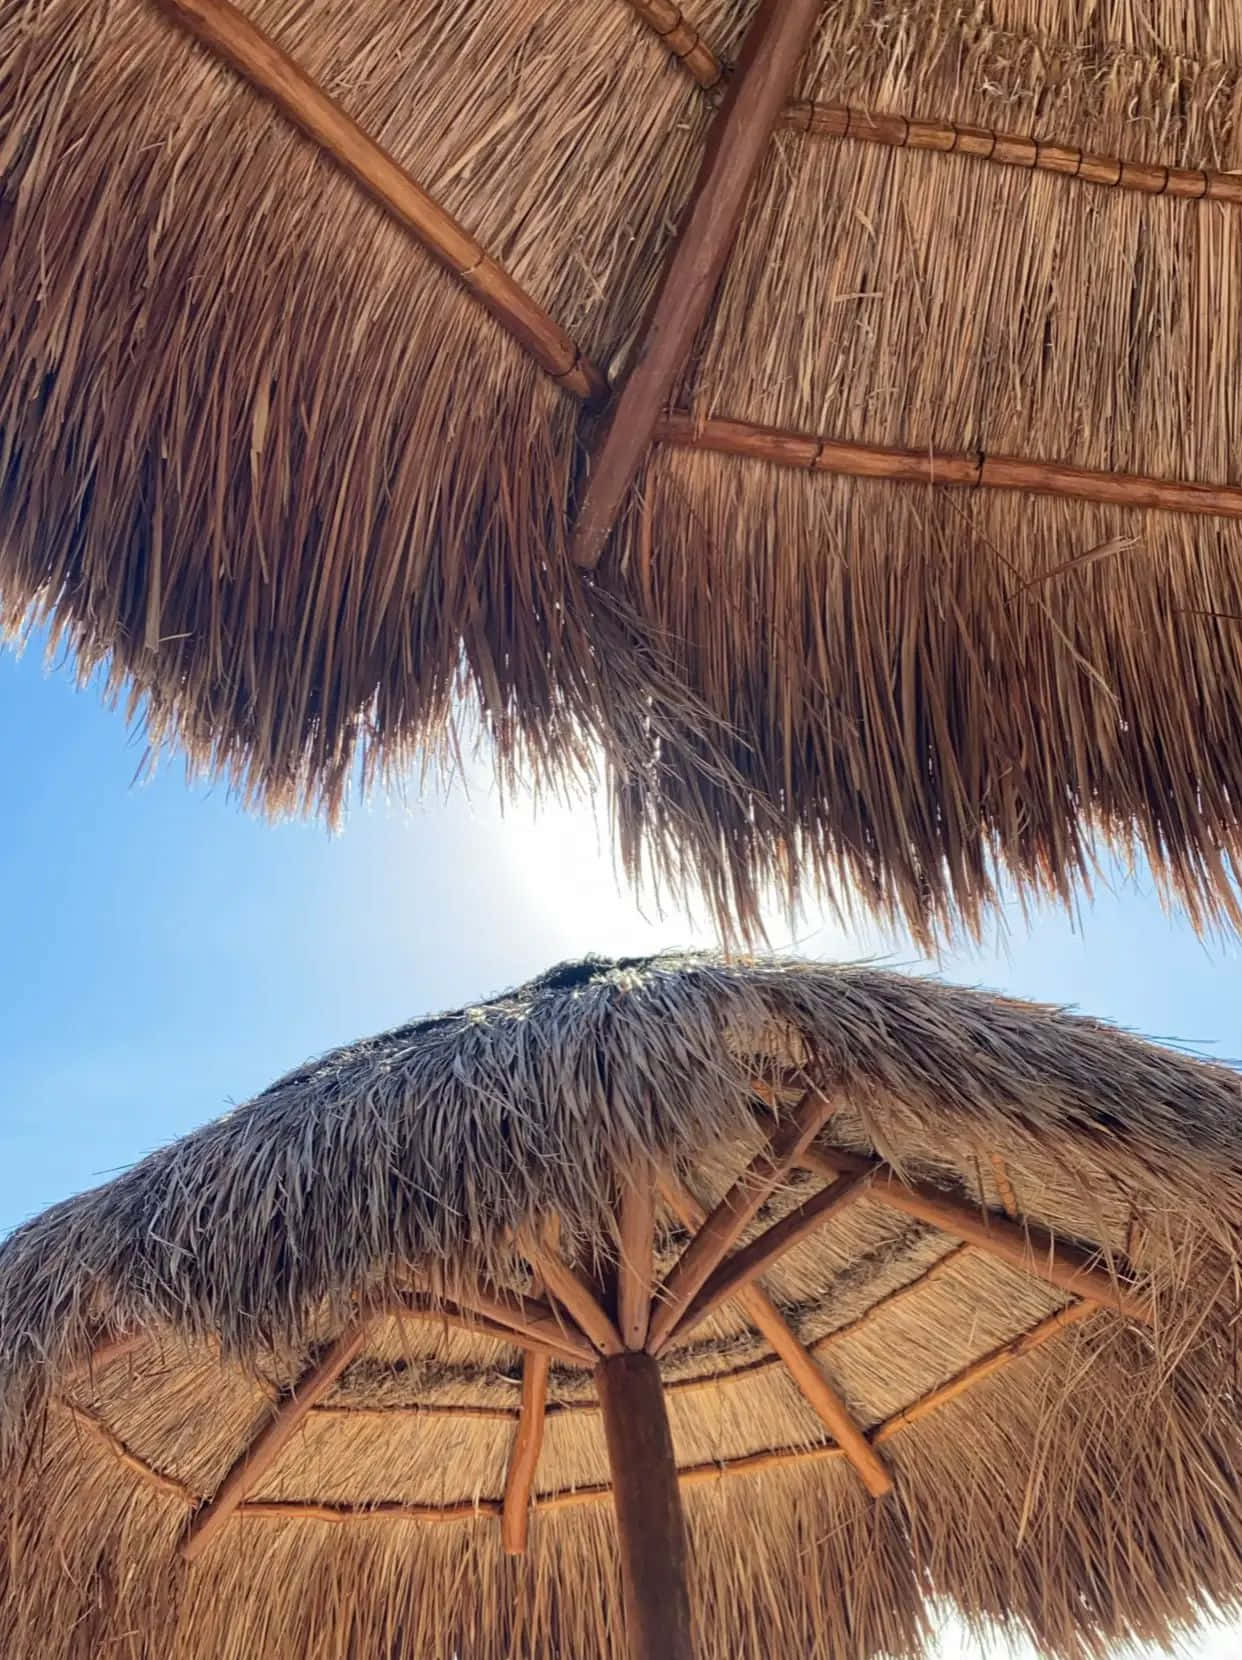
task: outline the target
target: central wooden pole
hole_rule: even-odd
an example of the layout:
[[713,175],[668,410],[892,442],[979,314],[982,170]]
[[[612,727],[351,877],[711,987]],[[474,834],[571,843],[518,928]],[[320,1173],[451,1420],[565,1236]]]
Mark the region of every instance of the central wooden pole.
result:
[[646,1352],[629,1352],[604,1359],[595,1370],[607,1443],[620,1546],[630,1660],[693,1660],[690,1621],[687,1544],[676,1465],[657,1360]]

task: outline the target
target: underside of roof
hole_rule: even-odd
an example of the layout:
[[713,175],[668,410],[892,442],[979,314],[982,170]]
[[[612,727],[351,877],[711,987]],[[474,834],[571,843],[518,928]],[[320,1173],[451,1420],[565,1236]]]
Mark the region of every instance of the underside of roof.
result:
[[855,0],[823,8],[763,155],[710,306],[596,555],[580,539],[615,411],[656,339],[650,307],[686,226],[754,8],[737,0],[534,3],[256,0],[7,0],[0,17],[0,533],[0,593],[10,622],[41,615],[142,712],[154,744],[173,742],[271,808],[338,808],[351,780],[448,752],[463,711],[480,711],[502,766],[562,781],[602,749],[629,864],[703,887],[720,917],[746,926],[763,883],[815,885],[925,930],[980,923],[1003,881],[1070,900],[1100,839],[1147,858],[1197,920],[1235,919],[1242,684],[1239,416],[1240,27],[1231,7],[1000,0],[970,5]]
[[[1129,1638],[1170,1642],[1204,1613],[1238,1606],[1242,1549],[1235,1349],[1242,1180],[1238,1076],[1054,1011],[867,969],[664,958],[570,966],[503,998],[335,1051],[105,1186],[38,1217],[0,1247],[0,1643],[8,1660],[65,1660],[114,1651],[130,1660],[307,1660],[572,1654],[598,1660],[623,1653],[616,1542],[595,1366],[623,1344],[657,1353],[690,1533],[692,1589],[701,1651],[758,1660],[921,1655],[940,1601],[981,1631],[1030,1635],[1047,1655],[1083,1660]],[[720,1250],[705,1276],[689,1276],[713,1231]]]

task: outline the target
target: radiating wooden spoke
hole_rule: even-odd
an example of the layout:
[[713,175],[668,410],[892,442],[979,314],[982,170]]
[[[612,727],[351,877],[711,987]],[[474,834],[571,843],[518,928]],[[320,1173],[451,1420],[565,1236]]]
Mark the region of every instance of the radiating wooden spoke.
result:
[[[590,1285],[577,1269],[567,1264],[550,1244],[528,1240],[523,1242],[524,1253],[542,1278],[548,1291],[572,1316],[584,1335],[600,1354],[613,1355],[623,1352],[625,1346],[615,1324]],[[598,1357],[592,1354],[592,1362]]]
[[834,1108],[831,1099],[817,1091],[807,1090],[791,1118],[778,1123],[769,1133],[767,1149],[753,1160],[745,1173],[730,1189],[689,1244],[665,1282],[652,1311],[647,1348],[658,1355],[687,1308],[791,1166],[801,1157]]
[[641,1350],[647,1341],[654,1276],[653,1263],[654,1229],[654,1174],[649,1161],[644,1159],[631,1171],[622,1194],[620,1210],[618,1284],[618,1318],[622,1339],[628,1349]]
[[329,1390],[362,1349],[370,1328],[370,1321],[363,1317],[348,1327],[319,1360],[309,1368],[291,1394],[236,1461],[213,1498],[193,1517],[180,1548],[185,1561],[194,1561],[220,1531],[251,1490],[269,1470],[301,1426],[308,1412]]
[[1150,1326],[1154,1317],[1151,1301],[1100,1266],[1098,1257],[1056,1239],[1043,1226],[981,1211],[931,1188],[903,1182],[884,1163],[818,1147],[807,1152],[800,1162],[818,1173],[840,1177],[850,1174],[871,1175],[866,1197],[968,1242],[971,1246],[1068,1293]]
[[557,1309],[544,1300],[501,1291],[487,1285],[477,1285],[459,1291],[455,1301],[466,1314],[476,1314],[512,1332],[518,1340],[529,1340],[562,1353],[584,1364],[593,1365],[597,1357],[591,1345],[572,1322],[562,1317]]
[[[885,1466],[863,1434],[849,1410],[807,1348],[803,1344],[758,1281],[741,1286],[736,1296],[757,1329],[762,1333],[790,1373],[800,1391],[850,1461],[872,1495],[880,1497],[892,1490],[892,1481]],[[661,1183],[669,1203],[687,1226],[700,1227],[707,1214],[693,1193],[672,1176]]]

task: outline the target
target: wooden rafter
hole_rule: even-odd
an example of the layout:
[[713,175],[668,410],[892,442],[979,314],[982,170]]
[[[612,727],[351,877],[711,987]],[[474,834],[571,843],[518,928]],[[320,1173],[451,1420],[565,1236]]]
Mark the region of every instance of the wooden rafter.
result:
[[549,1359],[543,1355],[529,1354],[524,1358],[521,1411],[509,1460],[502,1504],[501,1528],[503,1548],[509,1555],[524,1555],[527,1547],[531,1496],[544,1435]]
[[[780,112],[777,128],[817,138],[842,139],[962,156],[1143,194],[1242,203],[1242,175],[1212,170],[1171,167],[1091,152],[1022,134],[892,113],[879,113],[841,104],[794,98]],[[685,14],[667,0],[629,0],[635,12],[648,24],[701,87],[711,91],[721,84],[729,70]]]
[[968,1243],[973,1247],[1066,1292],[1150,1326],[1154,1314],[1149,1298],[1133,1290],[1099,1264],[1099,1253],[1090,1254],[1059,1240],[1041,1226],[982,1211],[934,1189],[903,1181],[880,1160],[863,1159],[833,1150],[818,1148],[807,1151],[801,1162],[818,1173],[840,1176],[853,1173],[870,1175],[867,1197]]
[[308,1412],[331,1388],[364,1346],[372,1322],[361,1317],[345,1330],[304,1374],[292,1393],[239,1456],[212,1499],[203,1506],[192,1519],[181,1544],[181,1554],[187,1562],[195,1560],[222,1529],[253,1487],[261,1480],[302,1425]]
[[621,1197],[619,1225],[618,1320],[621,1336],[627,1348],[637,1350],[644,1347],[648,1332],[654,1276],[653,1259],[654,1235],[654,1174],[649,1160],[643,1159],[629,1172]]
[[770,1227],[750,1243],[719,1264],[689,1305],[674,1331],[673,1336],[683,1337],[725,1301],[738,1294],[789,1250],[863,1196],[871,1180],[865,1172],[842,1175]]
[[581,1337],[556,1319],[546,1304],[540,1306],[549,1311],[524,1320],[511,1312],[510,1305],[491,1301],[490,1306],[504,1306],[506,1317],[504,1321],[490,1317],[476,1308],[440,1299],[409,1295],[387,1311],[397,1318],[420,1320],[492,1338],[532,1352],[547,1354],[552,1358],[578,1365],[593,1365],[595,1354]]
[[[625,1346],[615,1324],[589,1283],[577,1269],[564,1261],[552,1245],[540,1241],[528,1240],[523,1243],[524,1253],[542,1278],[547,1289],[572,1317],[587,1340],[599,1354],[614,1355],[623,1352]],[[593,1353],[590,1358],[593,1364],[598,1355]]]
[[689,1305],[792,1165],[797,1162],[834,1108],[830,1098],[815,1090],[807,1090],[791,1117],[778,1123],[769,1131],[767,1148],[754,1159],[700,1228],[663,1284],[652,1307],[647,1348],[657,1355]]
[[1019,1215],[1019,1208],[1015,1191],[1009,1176],[1005,1161],[999,1153],[992,1153],[991,1160],[994,1176],[1002,1205],[1008,1217],[1015,1220]]
[[477,1314],[510,1330],[518,1340],[529,1339],[588,1365],[593,1365],[597,1357],[590,1343],[578,1328],[551,1304],[541,1299],[500,1291],[493,1287],[477,1285],[459,1291],[456,1300],[464,1312]]
[[[850,1461],[869,1492],[879,1498],[893,1489],[888,1471],[863,1434],[850,1411],[810,1353],[758,1281],[743,1286],[736,1295],[746,1313],[786,1367],[803,1396]],[[668,1201],[687,1227],[700,1228],[706,1219],[706,1212],[690,1189],[670,1175],[660,1183]]]
[[938,452],[926,447],[917,450],[865,444],[774,428],[746,421],[716,418],[701,421],[686,411],[676,411],[657,419],[651,433],[654,441],[678,447],[764,461],[778,466],[825,474],[974,489],[1004,489],[1131,508],[1230,518],[1242,517],[1242,486],[1205,483],[1087,468],[1020,457]]
[[710,132],[706,154],[652,304],[642,326],[632,364],[594,443],[572,544],[576,564],[594,569],[645,454],[658,419],[682,372],[733,243],[751,185],[817,17],[820,0],[763,0],[746,36],[741,59]]
[[605,397],[608,383],[602,371],[583,355],[566,331],[493,259],[479,243],[337,105],[314,80],[228,0],[156,0],[170,17],[266,98],[415,238],[567,393],[591,403]]
[[723,65],[682,12],[671,0],[627,0],[631,7],[641,20],[653,31],[667,51],[683,65],[686,70],[704,90],[710,90],[719,84],[724,74]]

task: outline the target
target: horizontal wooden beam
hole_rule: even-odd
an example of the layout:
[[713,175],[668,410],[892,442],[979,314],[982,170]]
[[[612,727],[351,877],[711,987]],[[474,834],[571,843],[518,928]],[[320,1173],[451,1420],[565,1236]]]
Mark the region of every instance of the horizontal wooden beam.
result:
[[371,1327],[371,1319],[359,1318],[341,1334],[303,1376],[291,1394],[238,1457],[213,1498],[193,1516],[179,1550],[186,1562],[195,1561],[229,1520],[250,1491],[271,1468],[302,1425],[308,1412],[330,1389],[363,1348]]
[[641,326],[631,365],[593,444],[572,541],[574,563],[588,570],[596,566],[646,452],[656,423],[682,373],[733,244],[751,186],[819,12],[819,0],[761,0],[746,33],[741,58],[708,135],[706,152],[654,297]]
[[1098,1306],[1082,1300],[1060,1310],[1017,1338],[1005,1343],[957,1373],[953,1378],[927,1393],[886,1420],[872,1435],[873,1444],[878,1445],[985,1381],[1001,1369],[1022,1358],[1068,1329],[1098,1312]]
[[485,249],[287,55],[228,0],[155,0],[164,11],[217,58],[226,63],[308,137],[438,261],[550,377],[568,393],[587,402],[600,401],[607,393],[606,375],[583,355],[573,340]]
[[75,1424],[106,1449],[119,1465],[138,1477],[145,1485],[166,1496],[174,1498],[184,1505],[193,1506],[201,1502],[200,1497],[179,1479],[154,1467],[132,1450],[112,1429],[93,1414],[72,1402],[61,1398],[56,1403],[72,1420]]
[[969,1243],[974,1248],[1063,1291],[1150,1326],[1154,1318],[1151,1300],[1099,1265],[1101,1256],[1058,1240],[1045,1227],[982,1211],[930,1187],[904,1182],[882,1162],[815,1147],[800,1162],[820,1174],[858,1174],[871,1176],[866,1197]]
[[867,1173],[842,1175],[770,1227],[719,1265],[690,1304],[673,1333],[674,1337],[684,1337],[725,1301],[736,1295],[790,1250],[864,1195],[871,1179]]
[[653,1306],[648,1337],[648,1349],[657,1355],[697,1294],[738,1239],[767,1198],[806,1149],[834,1108],[831,1099],[816,1090],[807,1090],[792,1116],[770,1127],[766,1149],[752,1160],[745,1173],[736,1181],[692,1240],[667,1278]]
[[240,1506],[237,1513],[239,1520],[257,1519],[290,1522],[307,1520],[333,1524],[342,1524],[372,1521],[405,1521],[427,1523],[455,1522],[501,1517],[503,1501],[489,1498],[436,1505],[388,1501],[364,1505],[322,1503],[311,1501],[249,1501]]
[[[878,1498],[890,1492],[893,1484],[888,1471],[863,1434],[848,1407],[760,1283],[756,1281],[742,1287],[737,1298],[752,1323],[767,1340],[792,1377],[794,1383],[851,1462],[867,1490]],[[705,1210],[691,1190],[671,1176],[661,1185],[671,1206],[688,1227],[699,1227],[707,1219]]]
[[1019,457],[894,448],[833,439],[726,418],[699,419],[684,410],[661,417],[654,426],[653,441],[681,448],[751,459],[797,470],[894,482],[978,489],[1004,489],[1128,508],[1228,518],[1242,517],[1242,486],[1205,483],[1087,468]]

